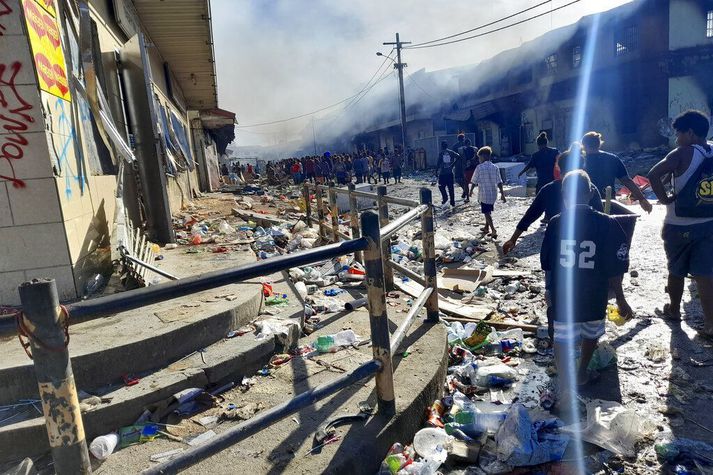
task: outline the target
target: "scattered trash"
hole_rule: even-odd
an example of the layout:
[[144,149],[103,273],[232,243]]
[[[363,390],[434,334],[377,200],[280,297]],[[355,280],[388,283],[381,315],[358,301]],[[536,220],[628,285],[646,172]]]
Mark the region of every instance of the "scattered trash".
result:
[[332,335],[324,335],[318,337],[314,344],[314,348],[320,353],[336,352],[342,347],[347,346],[351,346],[359,342],[359,337],[351,330],[344,330]]
[[119,443],[119,434],[115,433],[108,434],[97,437],[91,442],[89,449],[90,453],[98,460],[104,460],[110,456],[114,451]]
[[561,460],[569,441],[569,436],[559,431],[563,424],[558,418],[544,414],[530,414],[522,404],[514,404],[510,409],[505,420],[499,429],[496,438],[498,460],[512,466],[531,466],[553,461]]
[[195,447],[200,445],[206,442],[216,436],[216,434],[213,430],[209,430],[197,436],[191,437],[185,440],[188,445]]
[[166,462],[171,460],[184,451],[183,447],[176,449],[151,455],[149,459],[151,462],[162,463]]

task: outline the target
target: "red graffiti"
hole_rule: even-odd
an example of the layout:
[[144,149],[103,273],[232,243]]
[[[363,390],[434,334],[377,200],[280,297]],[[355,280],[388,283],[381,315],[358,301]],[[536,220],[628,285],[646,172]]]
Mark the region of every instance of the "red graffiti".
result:
[[[0,0],[0,17],[8,15],[12,13],[13,12],[12,8],[8,5],[7,0]],[[6,28],[1,22],[0,25],[0,36],[3,36],[4,33],[3,33]]]
[[3,142],[0,146],[0,158],[4,159],[10,167],[11,175],[0,175],[0,179],[10,180],[15,188],[25,188],[25,182],[17,177],[13,165],[13,160],[18,160],[24,157],[26,147],[29,143],[24,134],[28,128],[28,124],[34,123],[34,118],[27,112],[32,110],[32,105],[23,98],[17,88],[15,80],[22,67],[21,62],[15,62],[10,65],[0,63],[0,86],[6,86],[6,88],[0,88],[0,129],[8,133],[3,138]]

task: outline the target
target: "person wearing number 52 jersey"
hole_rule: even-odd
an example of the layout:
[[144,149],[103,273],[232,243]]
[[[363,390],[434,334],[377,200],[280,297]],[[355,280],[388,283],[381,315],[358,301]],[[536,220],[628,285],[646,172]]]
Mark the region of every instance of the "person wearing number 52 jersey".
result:
[[545,233],[541,254],[541,268],[551,273],[548,291],[554,311],[554,337],[555,360],[560,378],[560,388],[570,388],[574,382],[575,375],[567,370],[573,362],[568,359],[575,353],[566,350],[581,342],[581,363],[576,376],[578,384],[586,384],[592,375],[587,374],[587,368],[598,341],[605,331],[605,319],[610,278],[622,274],[628,270],[628,242],[626,234],[616,219],[595,210],[588,204],[594,191],[590,178],[582,169],[566,173],[562,183],[564,203],[563,211],[551,220]]

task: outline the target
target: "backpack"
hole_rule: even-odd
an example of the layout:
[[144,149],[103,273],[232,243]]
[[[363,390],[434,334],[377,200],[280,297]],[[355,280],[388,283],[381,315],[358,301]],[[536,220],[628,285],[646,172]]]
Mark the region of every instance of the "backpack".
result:
[[680,217],[699,218],[713,218],[713,147],[710,143],[711,151],[706,151],[701,145],[692,145],[696,150],[703,155],[703,159],[699,167],[695,170],[681,190],[676,193],[675,206],[676,215]]

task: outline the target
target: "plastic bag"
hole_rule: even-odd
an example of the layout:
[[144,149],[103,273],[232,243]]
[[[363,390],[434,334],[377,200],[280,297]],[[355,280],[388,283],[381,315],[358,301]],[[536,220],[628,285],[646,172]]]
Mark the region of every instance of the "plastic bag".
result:
[[[582,440],[596,445],[623,457],[632,457],[636,455],[635,446],[637,442],[655,430],[655,424],[650,420],[637,415],[635,411],[626,408],[617,402],[596,399],[587,403],[587,421],[580,433]],[[573,425],[562,428],[563,431],[574,433],[577,427]]]
[[526,408],[520,404],[514,404],[509,411],[506,419],[500,427],[496,435],[497,455],[499,460],[513,466],[531,466],[553,461],[561,460],[569,441],[569,436],[557,430],[563,425],[561,420],[543,413],[541,418],[532,421]]

